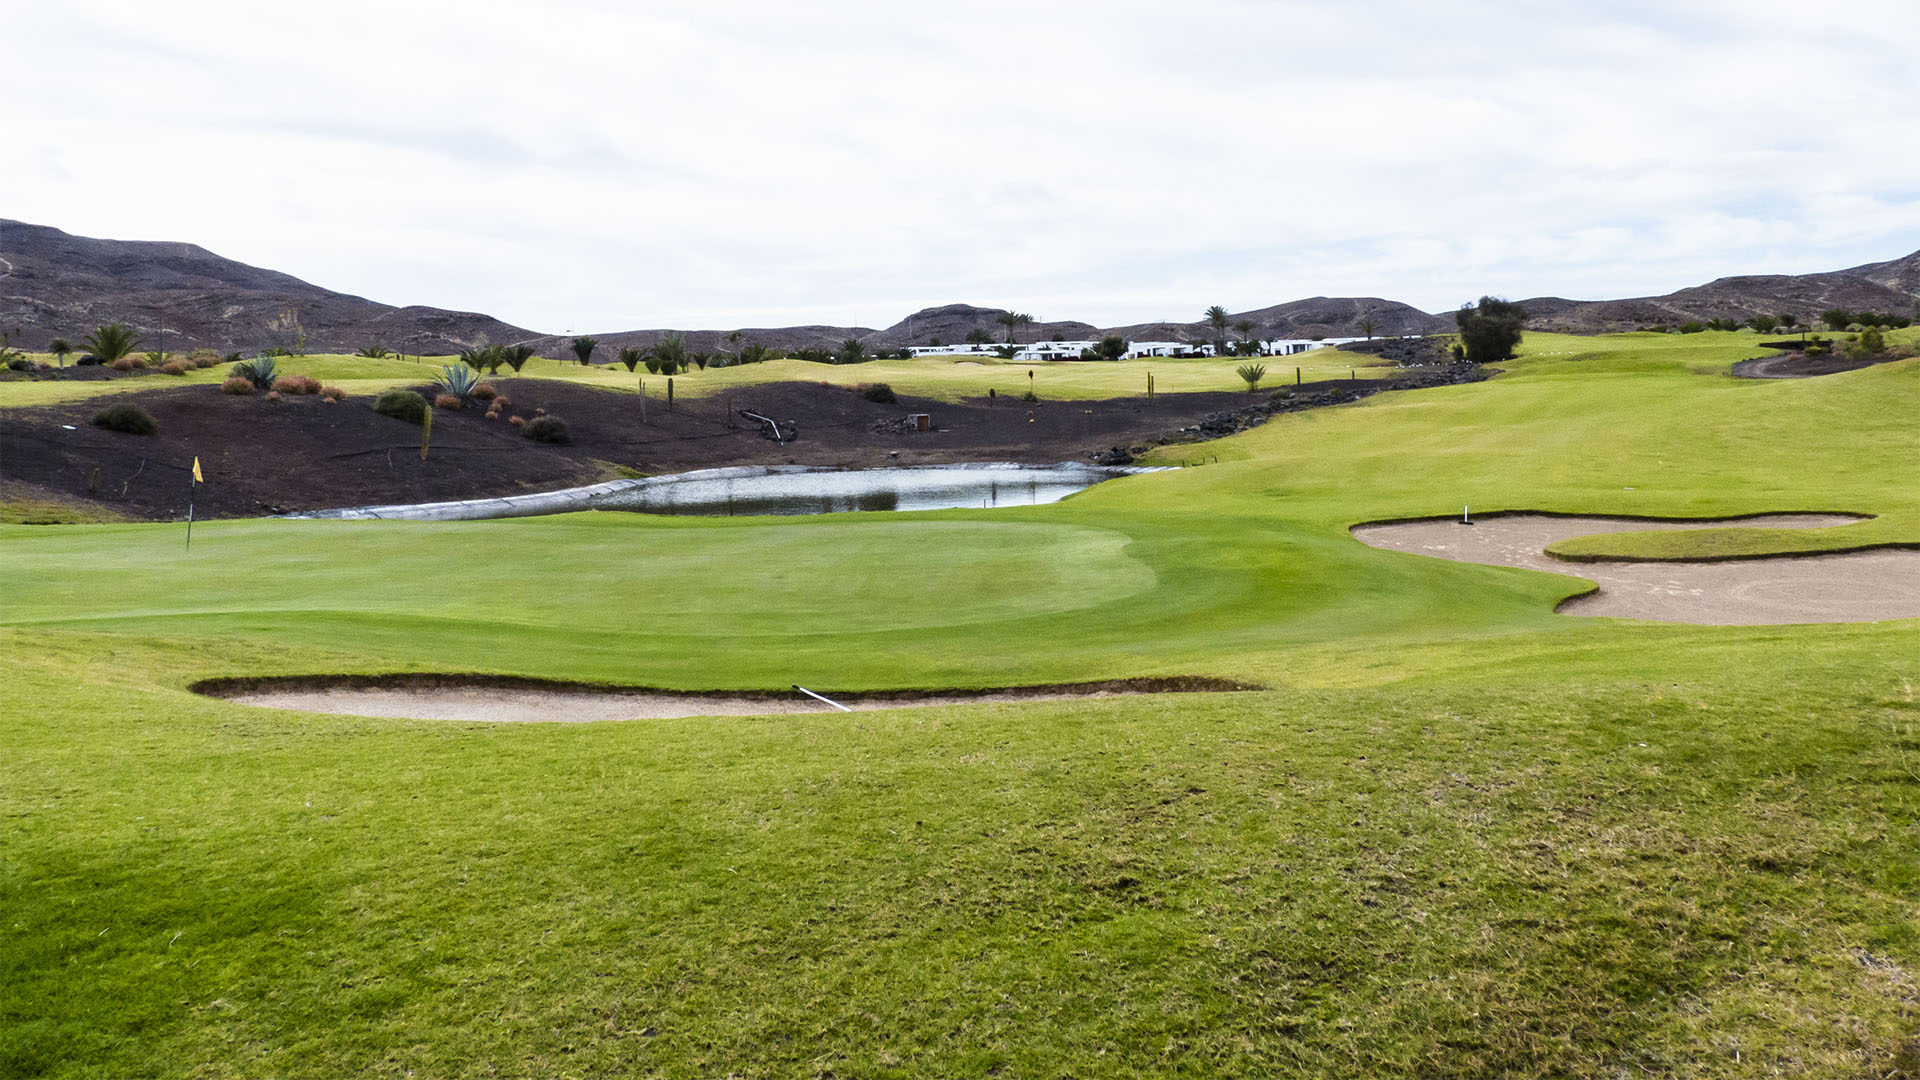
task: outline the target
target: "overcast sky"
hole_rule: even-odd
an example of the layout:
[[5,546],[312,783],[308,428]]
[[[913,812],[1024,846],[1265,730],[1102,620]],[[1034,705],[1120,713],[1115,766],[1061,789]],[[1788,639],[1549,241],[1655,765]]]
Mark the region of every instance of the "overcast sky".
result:
[[1196,316],[1209,303],[1243,310],[1317,294],[1383,296],[1442,311],[1484,293],[1595,298],[1657,293],[1737,272],[1811,272],[1894,258],[1920,247],[1920,48],[1912,0],[1452,0],[970,0],[651,0],[262,3],[201,0],[0,0],[5,161],[0,161],[0,215],[106,238],[180,240],[379,301],[480,310],[544,332],[830,323],[884,327],[921,306],[961,301],[1106,324]]

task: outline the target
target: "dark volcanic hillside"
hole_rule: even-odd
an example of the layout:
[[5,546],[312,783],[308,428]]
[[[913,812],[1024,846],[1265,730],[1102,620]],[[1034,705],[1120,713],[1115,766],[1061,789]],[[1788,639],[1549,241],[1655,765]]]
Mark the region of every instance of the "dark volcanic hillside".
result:
[[292,276],[229,260],[192,244],[104,240],[73,236],[57,229],[0,219],[0,325],[15,346],[38,350],[57,335],[77,342],[93,326],[118,319],[139,328],[148,347],[161,347],[164,325],[166,350],[206,346],[224,351],[258,349],[287,334],[269,328],[289,310],[296,315],[310,351],[348,352],[372,343],[411,353],[451,353],[482,339],[512,343],[535,335],[485,315],[426,307],[397,308],[315,286]]
[[[288,275],[239,263],[190,244],[90,239],[47,227],[0,219],[0,328],[15,346],[39,351],[55,336],[76,342],[96,324],[117,320],[134,324],[146,338],[142,349],[164,346],[169,352],[199,346],[246,351],[292,342],[275,324],[292,311],[304,330],[306,351],[349,352],[370,344],[410,353],[447,354],[482,342],[531,344],[544,356],[566,356],[567,338],[517,327],[482,314],[427,307],[396,307],[319,287]],[[1810,320],[1825,308],[1842,307],[1909,315],[1920,302],[1920,251],[1900,259],[1815,275],[1729,277],[1662,296],[1603,301],[1540,297],[1525,301],[1534,329],[1593,333],[1708,319],[1791,313]],[[829,325],[684,332],[690,348],[704,352],[734,349],[729,336],[778,348],[834,348],[851,338],[870,348],[962,342],[973,329],[1004,342],[1007,329],[995,320],[1005,309],[953,304],[920,310],[886,329]],[[1367,319],[1375,336],[1445,333],[1454,329],[1450,312],[1437,315],[1378,297],[1315,297],[1233,314],[1233,322],[1250,321],[1258,338],[1358,337]],[[1074,320],[1040,321],[1018,328],[1017,341],[1090,339],[1112,332],[1130,340],[1207,341],[1216,333],[1199,319],[1189,322],[1147,322],[1103,329]],[[601,332],[598,360],[611,361],[620,347],[654,345],[668,330]]]
[[1532,328],[1587,333],[1627,330],[1649,325],[1671,325],[1691,320],[1730,318],[1741,322],[1754,315],[1791,313],[1811,322],[1821,311],[1837,307],[1897,314],[1913,314],[1920,303],[1920,251],[1904,258],[1840,271],[1802,275],[1734,276],[1660,296],[1607,301],[1580,302],[1551,297],[1524,300]]

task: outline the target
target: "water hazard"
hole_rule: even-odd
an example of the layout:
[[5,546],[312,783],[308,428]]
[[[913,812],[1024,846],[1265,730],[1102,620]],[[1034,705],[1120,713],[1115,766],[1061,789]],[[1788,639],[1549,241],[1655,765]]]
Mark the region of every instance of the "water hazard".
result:
[[857,511],[897,511],[1037,505],[1055,502],[1099,482],[1134,471],[1075,464],[1024,467],[1007,463],[842,470],[790,467],[715,470],[655,478],[593,497],[590,508],[662,514],[710,516],[801,515]]
[[817,514],[854,511],[899,511],[1036,505],[1055,502],[1106,479],[1161,469],[1142,467],[1104,467],[1072,463],[1038,466],[992,463],[847,470],[803,466],[735,467],[606,482],[579,488],[451,502],[358,507],[305,512],[286,516],[312,519],[450,521],[519,517],[589,510],[615,510],[660,514],[712,516]]

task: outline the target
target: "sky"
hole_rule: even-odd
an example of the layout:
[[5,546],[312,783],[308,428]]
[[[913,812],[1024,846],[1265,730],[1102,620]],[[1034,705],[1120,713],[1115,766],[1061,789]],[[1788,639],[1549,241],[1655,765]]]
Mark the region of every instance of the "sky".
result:
[[965,302],[1105,325],[1195,317],[1216,302],[1237,312],[1313,295],[1383,296],[1441,312],[1483,295],[1606,298],[1660,293],[1730,274],[1815,272],[1900,257],[1920,247],[1919,42],[1911,0],[1451,0],[969,0],[546,0],[540,3],[408,0],[279,5],[221,0],[1,0],[0,215],[95,237],[181,241],[381,302],[483,311],[544,333],[831,323],[882,328],[926,305]]

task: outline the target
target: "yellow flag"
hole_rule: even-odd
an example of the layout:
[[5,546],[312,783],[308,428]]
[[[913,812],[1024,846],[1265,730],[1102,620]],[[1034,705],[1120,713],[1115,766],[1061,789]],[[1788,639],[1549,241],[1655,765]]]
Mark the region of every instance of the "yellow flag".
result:
[[192,478],[194,483],[204,483],[204,480],[197,455],[193,460],[192,467]]

